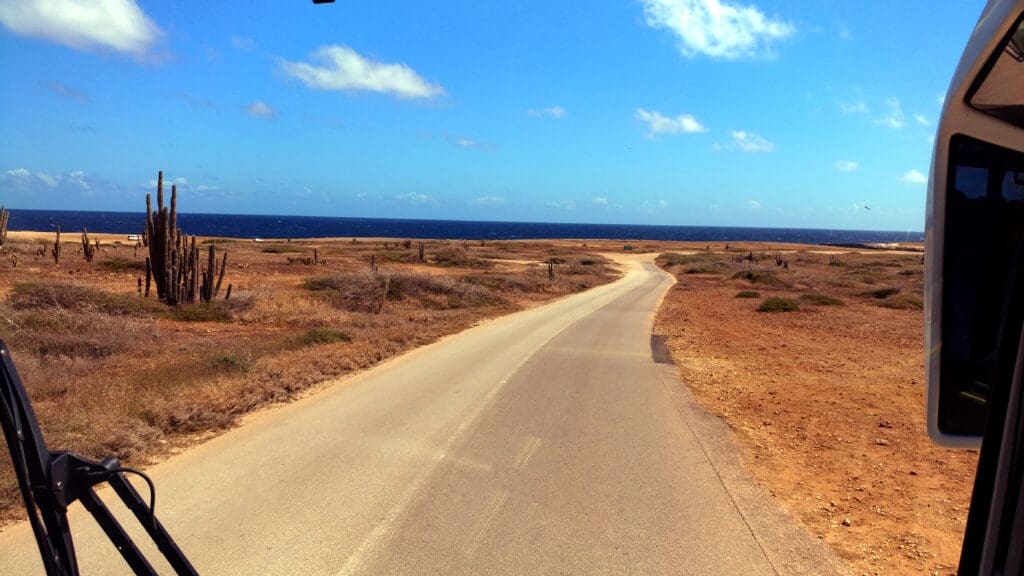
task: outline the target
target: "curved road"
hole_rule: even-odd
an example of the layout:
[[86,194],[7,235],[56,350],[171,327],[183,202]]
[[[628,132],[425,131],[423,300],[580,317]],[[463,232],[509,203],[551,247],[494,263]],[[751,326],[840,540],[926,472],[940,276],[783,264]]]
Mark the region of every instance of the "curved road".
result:
[[[617,282],[531,310],[504,317],[404,355],[290,405],[265,412],[236,429],[150,469],[158,488],[157,514],[203,575],[322,574],[824,574],[841,570],[830,553],[789,522],[749,480],[737,464],[728,432],[677,391],[670,367],[652,361],[650,335],[654,312],[673,281],[647,257],[621,258],[627,273]],[[72,514],[83,574],[125,573],[124,564],[78,505]],[[0,570],[4,574],[36,574],[40,570],[29,528],[22,523],[0,534]]]

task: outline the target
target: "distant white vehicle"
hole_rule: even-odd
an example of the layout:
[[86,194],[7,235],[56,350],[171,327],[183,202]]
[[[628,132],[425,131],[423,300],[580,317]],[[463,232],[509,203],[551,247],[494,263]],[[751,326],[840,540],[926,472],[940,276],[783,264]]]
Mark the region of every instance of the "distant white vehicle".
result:
[[129,241],[141,241],[142,238],[140,234],[129,234],[127,238],[128,238]]
[[260,243],[264,242],[264,239],[260,238],[256,237],[258,238],[253,238],[253,242]]

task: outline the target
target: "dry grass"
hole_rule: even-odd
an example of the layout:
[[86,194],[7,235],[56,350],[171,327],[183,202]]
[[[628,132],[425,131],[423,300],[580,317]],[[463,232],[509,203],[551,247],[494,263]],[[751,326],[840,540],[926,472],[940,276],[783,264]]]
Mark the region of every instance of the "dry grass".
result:
[[[33,256],[39,240],[21,240],[14,232],[5,247],[24,255],[16,268],[0,260],[0,338],[7,343],[33,403],[48,444],[55,449],[69,449],[91,457],[114,455],[137,466],[234,424],[238,416],[271,403],[286,401],[317,384],[373,365],[402,352],[469,327],[487,317],[504,314],[615,279],[608,261],[573,243],[490,242],[485,246],[426,241],[426,263],[419,263],[417,243],[365,241],[298,241],[262,244],[209,238],[231,254],[225,282],[234,284],[231,299],[176,309],[136,294],[142,252],[105,243],[93,264],[85,263],[69,244],[60,264]],[[22,515],[10,463],[0,457],[0,523]],[[314,247],[327,265],[299,266],[288,263],[288,254],[312,254]],[[550,282],[544,262],[554,249],[565,259]],[[371,258],[379,267],[377,274],[370,271]]]

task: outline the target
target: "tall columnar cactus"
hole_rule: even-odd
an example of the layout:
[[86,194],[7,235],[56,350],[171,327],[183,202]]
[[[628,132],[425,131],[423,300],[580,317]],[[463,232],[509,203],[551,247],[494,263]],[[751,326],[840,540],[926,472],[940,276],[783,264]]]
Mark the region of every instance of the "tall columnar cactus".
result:
[[59,264],[60,257],[61,251],[61,242],[60,238],[61,234],[59,224],[56,228],[56,238],[53,246],[51,250],[51,255],[53,256],[55,264]]
[[7,235],[7,225],[8,221],[9,213],[4,206],[0,205],[0,247],[2,247],[5,243]]
[[98,239],[95,244],[91,243],[89,239],[87,229],[83,227],[81,239],[83,251],[83,256],[86,262],[92,262],[99,244]]
[[196,238],[184,235],[176,225],[177,209],[176,186],[172,186],[170,207],[164,205],[161,170],[158,175],[157,194],[157,210],[153,212],[151,196],[147,194],[147,220],[145,236],[150,254],[146,259],[146,295],[150,293],[150,279],[156,286],[158,298],[170,305],[189,304],[201,300],[208,303],[219,292],[226,267],[227,253],[223,256],[219,274],[216,269],[215,247],[210,245],[208,267],[202,271],[200,264],[200,251],[196,243]]

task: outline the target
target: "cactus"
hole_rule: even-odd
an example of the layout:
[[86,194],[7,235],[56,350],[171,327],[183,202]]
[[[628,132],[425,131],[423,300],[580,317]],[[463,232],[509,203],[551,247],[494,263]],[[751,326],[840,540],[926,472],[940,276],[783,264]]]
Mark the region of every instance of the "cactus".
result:
[[553,261],[548,260],[548,278],[549,282],[550,282],[554,281],[555,277],[554,265]]
[[56,238],[52,249],[51,250],[51,255],[53,256],[55,264],[59,264],[60,257],[61,251],[61,245],[60,238],[61,234],[59,224],[56,228]]
[[5,244],[7,235],[7,226],[9,215],[9,213],[4,206],[0,205],[0,248]]
[[421,263],[425,262],[425,255],[424,244],[421,240],[418,245],[418,256],[419,260]]
[[157,195],[157,210],[153,212],[151,196],[146,195],[147,219],[144,245],[148,244],[149,255],[146,259],[147,274],[146,281],[146,296],[150,291],[150,281],[156,284],[158,298],[170,305],[189,304],[199,300],[210,302],[220,290],[226,267],[227,253],[224,254],[219,274],[217,272],[215,246],[210,244],[208,264],[205,270],[201,270],[199,249],[196,244],[196,236],[188,237],[176,226],[177,210],[176,186],[172,185],[170,207],[164,205],[161,170],[158,174]]
[[[210,302],[217,294],[221,287],[226,267],[227,257],[227,252],[224,253],[219,273],[217,273],[217,266],[215,245],[211,244],[208,250],[208,262],[207,267],[202,273],[202,284],[199,291],[199,297],[204,302]],[[193,238],[193,251],[196,261],[198,265],[198,251],[194,246],[194,236]],[[216,283],[213,282],[216,276]]]
[[87,229],[83,227],[83,231],[81,237],[83,252],[83,256],[86,262],[92,262],[99,245],[98,238],[96,241],[95,245],[90,242],[88,235]]

